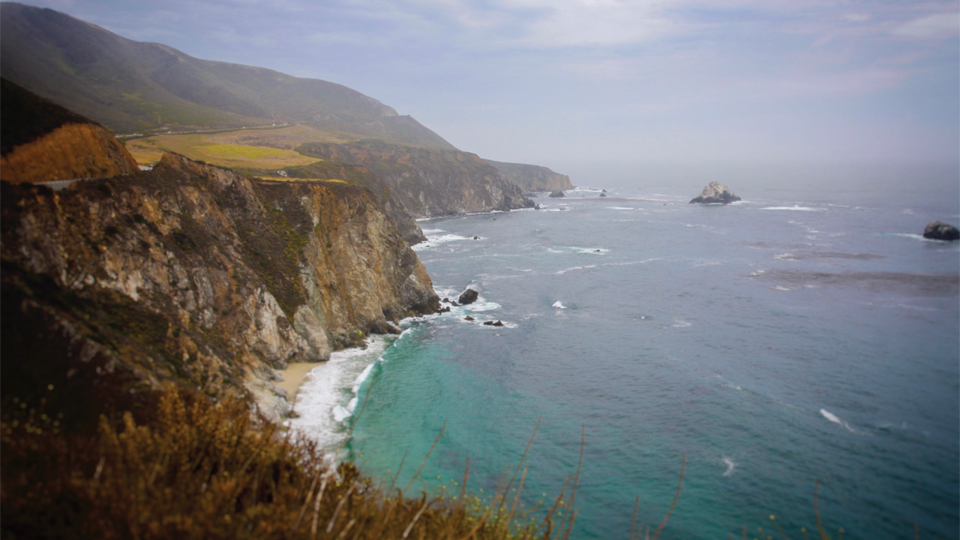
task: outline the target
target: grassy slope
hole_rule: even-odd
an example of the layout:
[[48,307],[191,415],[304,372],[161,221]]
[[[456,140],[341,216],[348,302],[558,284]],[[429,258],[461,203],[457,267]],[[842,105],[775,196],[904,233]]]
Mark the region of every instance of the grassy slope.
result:
[[215,405],[203,396],[185,391],[168,391],[150,397],[142,414],[103,415],[96,430],[74,428],[56,408],[59,387],[49,385],[42,402],[5,395],[0,431],[2,447],[0,474],[0,530],[5,538],[192,538],[203,539],[324,538],[384,539],[391,538],[496,538],[533,539],[566,538],[576,514],[565,508],[563,492],[533,520],[517,504],[523,484],[519,466],[505,477],[493,498],[482,501],[468,495],[468,473],[458,493],[431,496],[408,492],[404,486],[379,486],[361,476],[350,462],[331,469],[313,444],[284,434],[277,425],[250,420],[248,404],[230,399]]
[[6,79],[2,79],[0,91],[0,115],[3,121],[2,146],[2,154],[5,155],[16,146],[33,141],[68,123],[86,124],[92,121],[31,93]]
[[0,56],[0,66],[3,76],[38,94],[100,122],[115,131],[124,132],[155,129],[165,125],[180,128],[230,128],[286,122],[310,123],[330,132],[379,137],[398,143],[441,148],[453,148],[446,141],[408,116],[398,116],[394,110],[345,86],[325,81],[297,78],[263,68],[200,60],[163,45],[131,41],[56,11],[9,3],[0,4]]

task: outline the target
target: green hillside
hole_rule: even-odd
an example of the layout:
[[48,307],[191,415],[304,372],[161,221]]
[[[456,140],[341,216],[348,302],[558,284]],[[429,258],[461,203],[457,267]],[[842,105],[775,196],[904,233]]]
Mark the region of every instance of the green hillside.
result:
[[299,78],[262,68],[197,59],[165,45],[132,41],[57,11],[4,2],[0,6],[0,75],[27,89],[122,133],[149,130],[223,129],[278,123],[304,123],[345,138],[376,138],[408,145],[452,149],[452,145],[411,117],[398,115],[394,109],[344,86],[321,80]]

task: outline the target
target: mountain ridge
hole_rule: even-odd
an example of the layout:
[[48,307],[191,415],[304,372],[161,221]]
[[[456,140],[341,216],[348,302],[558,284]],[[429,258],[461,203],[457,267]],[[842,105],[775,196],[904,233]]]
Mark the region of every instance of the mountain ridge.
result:
[[4,2],[0,4],[0,72],[5,78],[118,132],[124,132],[170,128],[238,128],[250,125],[301,121],[358,138],[375,137],[401,144],[449,149],[454,146],[409,116],[399,115],[395,109],[336,82],[294,77],[266,68],[198,59],[165,44],[132,41],[91,23],[54,10]]

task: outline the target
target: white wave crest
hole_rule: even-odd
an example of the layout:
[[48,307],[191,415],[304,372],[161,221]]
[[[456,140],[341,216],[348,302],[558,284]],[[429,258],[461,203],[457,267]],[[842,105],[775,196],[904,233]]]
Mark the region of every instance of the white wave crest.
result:
[[820,411],[821,415],[831,422],[842,426],[852,433],[856,433],[856,431],[845,421],[825,409],[821,408]]
[[722,461],[726,466],[727,468],[723,474],[723,477],[728,477],[732,475],[736,467],[736,465],[732,459],[728,457],[722,457]]
[[382,336],[373,336],[367,340],[365,349],[349,349],[333,353],[329,361],[314,368],[299,389],[294,409],[299,417],[288,420],[287,424],[305,436],[317,441],[328,452],[331,459],[336,459],[335,452],[348,435],[343,424],[353,415],[357,403],[359,388],[372,371],[372,367],[382,356],[388,345],[388,340]]
[[567,309],[560,301],[556,301],[556,302],[552,304],[552,307],[559,309]]
[[562,275],[569,272],[596,268],[596,265],[588,265],[586,266],[580,266],[572,267],[555,272],[556,275]]
[[447,234],[434,237],[427,237],[427,241],[412,246],[413,250],[418,252],[435,248],[440,245],[457,241],[470,240],[473,238],[452,234]]

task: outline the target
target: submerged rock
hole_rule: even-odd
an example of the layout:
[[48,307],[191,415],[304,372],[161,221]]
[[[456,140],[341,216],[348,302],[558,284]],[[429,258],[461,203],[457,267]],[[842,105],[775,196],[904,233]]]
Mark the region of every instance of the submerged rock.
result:
[[479,295],[479,294],[475,289],[467,288],[458,298],[459,303],[462,305],[467,305],[472,303],[476,301]]
[[561,198],[565,197],[564,191],[560,190],[555,190],[550,193],[549,197],[554,198]]
[[690,203],[713,204],[730,204],[731,202],[740,201],[740,197],[733,193],[725,186],[713,181],[708,184],[703,190],[701,194],[690,201]]
[[924,238],[948,241],[952,241],[960,239],[960,231],[954,226],[939,221],[935,221],[926,225],[923,235]]
[[483,325],[488,326],[498,327],[502,327],[505,325],[499,320],[495,321],[487,321],[483,323]]

